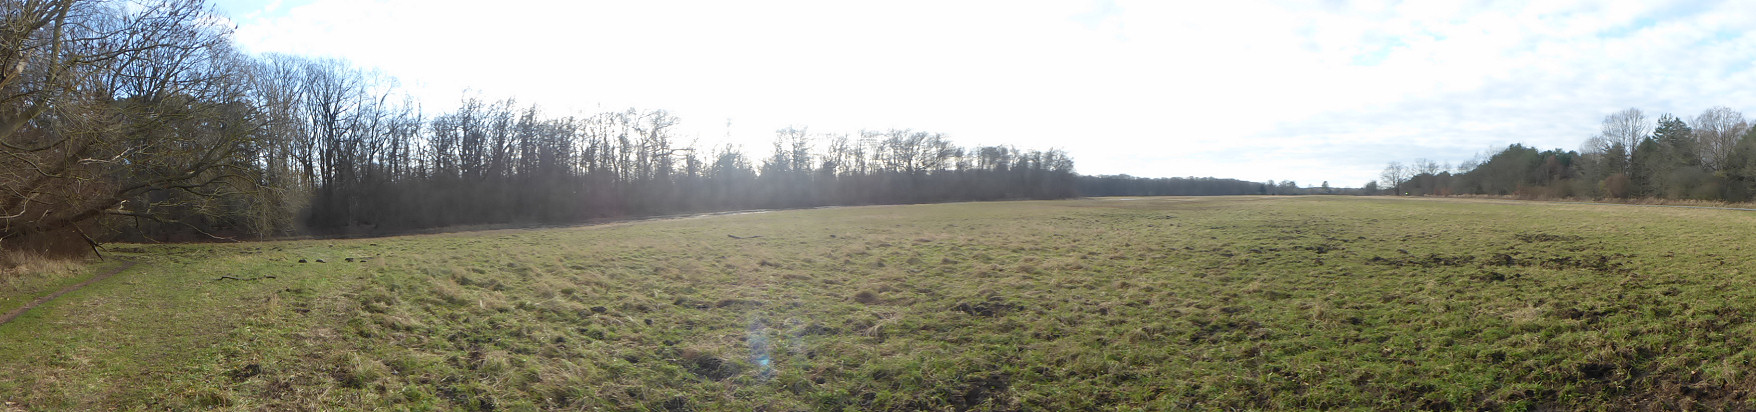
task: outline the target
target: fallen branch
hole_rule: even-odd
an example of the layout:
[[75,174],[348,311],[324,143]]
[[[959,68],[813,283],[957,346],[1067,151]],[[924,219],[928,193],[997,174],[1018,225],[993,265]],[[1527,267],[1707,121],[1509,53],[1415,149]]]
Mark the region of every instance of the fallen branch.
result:
[[751,239],[760,238],[763,236],[758,235],[742,237],[734,235],[728,234],[727,236],[733,239]]

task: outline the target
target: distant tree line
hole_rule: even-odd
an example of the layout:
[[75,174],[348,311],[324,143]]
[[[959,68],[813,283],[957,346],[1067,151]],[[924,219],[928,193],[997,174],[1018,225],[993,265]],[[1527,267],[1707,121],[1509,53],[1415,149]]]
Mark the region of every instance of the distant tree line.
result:
[[1662,198],[1743,202],[1756,200],[1756,133],[1741,112],[1725,107],[1713,107],[1695,116],[1691,122],[1670,114],[1661,114],[1654,122],[1639,109],[1629,108],[1604,117],[1600,133],[1586,140],[1579,151],[1556,149],[1546,150],[1515,144],[1467,163],[1453,171],[1419,160],[1414,167],[1391,161],[1374,187],[1390,193],[1413,195],[1485,194],[1541,198]]
[[592,218],[735,209],[974,200],[1066,198],[1077,195],[1073,161],[1059,150],[1022,150],[1008,146],[960,147],[943,134],[904,128],[823,134],[795,126],[778,130],[771,153],[754,159],[735,146],[704,148],[675,136],[680,119],[664,110],[630,110],[567,116],[552,115],[535,106],[470,97],[452,112],[430,113],[397,89],[395,79],[360,70],[340,61],[281,55],[248,56],[231,47],[230,32],[201,0],[34,0],[0,2],[0,201],[0,248],[16,247],[37,240],[71,236],[85,245],[116,238],[166,240],[253,235],[383,233],[451,225],[570,223]]
[[[1072,160],[1061,151],[1021,150],[1006,146],[958,147],[943,134],[905,129],[817,134],[798,126],[778,130],[770,155],[753,159],[733,145],[707,151],[673,137],[680,119],[663,110],[628,110],[583,116],[549,117],[536,106],[519,106],[512,100],[489,102],[469,97],[458,110],[425,118],[411,105],[378,106],[383,99],[358,92],[340,94],[356,101],[295,105],[286,141],[294,143],[289,160],[302,166],[273,175],[311,193],[303,227],[313,233],[394,233],[411,229],[463,225],[513,223],[569,223],[595,218],[722,210],[978,200],[1063,198],[1074,196]],[[334,65],[303,63],[303,70],[334,70]],[[324,93],[294,99],[326,99]],[[314,77],[308,75],[287,77],[290,82]],[[337,128],[324,125],[337,118]],[[355,110],[325,112],[337,107]]]
[[1233,179],[1206,177],[1144,178],[1127,175],[1078,176],[1078,192],[1085,196],[1214,196],[1237,195],[1293,195],[1316,194],[1364,194],[1360,189],[1331,187],[1326,181],[1317,187],[1300,187],[1296,182],[1289,180],[1277,183],[1271,180],[1267,182],[1255,182]]

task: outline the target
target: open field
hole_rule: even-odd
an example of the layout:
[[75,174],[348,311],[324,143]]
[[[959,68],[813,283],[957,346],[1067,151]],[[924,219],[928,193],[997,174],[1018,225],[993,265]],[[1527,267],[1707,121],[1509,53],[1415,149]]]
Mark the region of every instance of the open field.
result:
[[[0,328],[0,410],[179,409],[712,410],[1412,409],[1756,409],[1756,266],[1742,246],[1756,246],[1756,213],[1736,211],[1452,200],[1322,197],[1108,199],[864,207],[762,213],[560,229],[495,231],[391,238],[204,245],[117,245],[115,255],[141,264],[44,305]],[[0,283],[0,312],[82,279],[63,277]],[[117,264],[111,261],[86,268],[88,275]]]

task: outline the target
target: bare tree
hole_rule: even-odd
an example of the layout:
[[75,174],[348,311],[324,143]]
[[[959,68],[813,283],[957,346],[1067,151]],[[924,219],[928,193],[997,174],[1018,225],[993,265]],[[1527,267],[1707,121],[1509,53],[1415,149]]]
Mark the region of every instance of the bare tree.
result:
[[299,58],[285,55],[268,55],[259,60],[250,73],[253,103],[259,110],[263,124],[263,144],[255,161],[260,169],[257,208],[253,212],[258,235],[290,232],[294,225],[293,218],[311,195],[314,185],[297,167],[294,154],[295,143],[308,135],[301,102],[305,61]]
[[1382,171],[1380,176],[1384,186],[1391,190],[1393,194],[1401,195],[1400,186],[1409,178],[1409,169],[1399,162],[1393,161],[1387,164],[1386,168]]
[[1731,156],[1738,141],[1748,131],[1749,127],[1741,112],[1722,106],[1708,109],[1696,117],[1693,130],[1702,161],[1710,170],[1719,170],[1727,166],[1727,159]]
[[124,6],[113,2],[58,1],[0,1],[0,15],[6,29],[0,31],[0,240],[80,227],[103,216],[130,216],[158,221],[176,221],[175,216],[213,212],[214,199],[253,190],[263,117],[251,103],[246,79],[249,63],[227,46],[227,28],[215,26],[208,10],[197,0],[134,1]]
[[846,133],[830,135],[825,152],[820,163],[820,174],[825,174],[831,176],[845,176],[854,171],[855,159],[853,143]]
[[1601,145],[1602,152],[1608,152],[1611,145],[1618,144],[1630,151],[1639,145],[1642,139],[1646,138],[1652,132],[1652,126],[1642,111],[1636,108],[1630,108],[1606,116],[1601,125],[1601,142],[1596,144]]
[[1447,168],[1441,166],[1439,163],[1423,158],[1419,158],[1414,160],[1411,166],[1414,174],[1435,175]]
[[810,142],[807,128],[789,126],[781,129],[776,130],[776,138],[773,144],[773,151],[769,159],[765,161],[762,168],[763,174],[777,176],[784,174],[807,171],[811,168],[809,153]]

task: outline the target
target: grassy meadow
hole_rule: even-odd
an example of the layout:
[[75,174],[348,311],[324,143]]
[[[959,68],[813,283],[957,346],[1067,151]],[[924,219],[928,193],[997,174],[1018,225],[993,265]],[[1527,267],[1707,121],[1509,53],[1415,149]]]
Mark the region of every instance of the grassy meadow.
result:
[[131,259],[139,264],[0,326],[0,410],[363,410],[1168,410],[1191,409],[1756,409],[1756,266],[1743,246],[1756,246],[1756,214],[1737,211],[1472,200],[1324,197],[1221,197],[1109,199],[859,207],[769,212],[540,230],[504,230],[388,238],[195,245],[111,245],[112,260],[49,275],[0,280],[0,313]]

